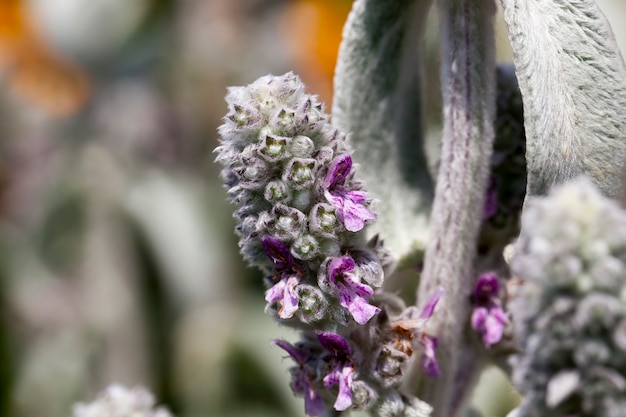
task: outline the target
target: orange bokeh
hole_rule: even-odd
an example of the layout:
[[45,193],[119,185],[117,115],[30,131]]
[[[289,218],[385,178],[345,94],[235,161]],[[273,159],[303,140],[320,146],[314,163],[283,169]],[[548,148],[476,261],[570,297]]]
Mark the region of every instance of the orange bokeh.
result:
[[29,16],[26,4],[20,0],[2,0],[0,4],[0,70],[5,73],[10,91],[55,116],[61,117],[73,115],[84,106],[88,98],[90,89],[87,77],[83,70],[78,66],[52,49],[38,33]]
[[352,2],[344,0],[299,0],[291,3],[286,9],[282,19],[285,39],[291,51],[294,60],[295,70],[302,78],[312,92],[320,95],[322,101],[330,105],[332,98],[332,89],[333,75],[344,24],[351,8]]

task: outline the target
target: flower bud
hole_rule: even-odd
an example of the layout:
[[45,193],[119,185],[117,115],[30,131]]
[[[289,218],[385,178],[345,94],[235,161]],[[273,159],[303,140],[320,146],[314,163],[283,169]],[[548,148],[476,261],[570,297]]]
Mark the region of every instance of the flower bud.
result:
[[303,235],[298,237],[295,241],[291,246],[291,252],[294,257],[298,259],[304,260],[308,260],[312,259],[319,254],[319,245],[317,241],[313,236],[309,235]]
[[399,385],[404,376],[406,366],[409,360],[409,356],[405,353],[395,348],[392,343],[386,343],[379,351],[375,358],[372,372],[377,381],[385,388],[390,388]]
[[335,153],[332,148],[331,148],[327,146],[322,146],[317,152],[314,157],[317,162],[318,166],[328,166],[333,159],[335,154]]
[[379,287],[382,285],[384,278],[384,274],[382,266],[377,256],[373,252],[368,250],[369,251],[354,251],[352,255],[356,262],[361,280],[374,287]]
[[307,136],[313,136],[319,134],[327,122],[328,118],[324,113],[322,104],[316,102],[315,97],[304,97],[297,105],[296,116],[295,114],[294,123],[298,131]]
[[238,177],[239,181],[238,185],[246,189],[258,189],[264,187],[267,182],[270,178],[271,172],[270,166],[261,158],[251,153],[255,150],[252,146],[245,150],[240,157],[240,163],[232,169]]
[[272,181],[267,184],[265,188],[264,195],[265,200],[273,204],[281,203],[285,204],[289,202],[292,196],[292,189],[283,181],[278,180],[276,181]]
[[312,233],[327,237],[335,237],[338,231],[342,230],[342,225],[338,220],[336,215],[334,206],[327,203],[318,203],[310,210],[309,219],[309,227]]
[[292,187],[297,190],[300,190],[311,186],[315,180],[316,162],[314,159],[294,158],[290,160],[285,168],[283,175],[283,180],[287,182]]
[[431,406],[424,402],[414,397],[409,398],[395,391],[393,391],[385,396],[380,404],[375,410],[373,414],[377,417],[426,417],[430,416],[433,410]]
[[306,218],[304,214],[298,210],[279,203],[274,206],[270,212],[262,212],[259,216],[257,223],[257,230],[260,235],[269,235],[283,241],[293,241],[303,232],[306,222]]
[[293,193],[293,197],[291,201],[291,206],[299,210],[304,212],[308,212],[311,205],[314,197],[310,189],[304,189],[300,190],[295,190]]
[[351,389],[352,393],[353,409],[362,411],[371,409],[378,400],[378,394],[371,386],[364,382],[360,380],[354,380]]
[[296,134],[296,127],[294,123],[295,118],[296,114],[294,110],[289,109],[285,108],[280,108],[272,118],[269,125],[273,131],[285,136],[292,136]]
[[341,253],[341,246],[336,238],[320,238],[320,255],[324,257],[324,259],[330,257],[338,257]]
[[288,147],[290,140],[289,138],[275,135],[267,134],[264,138],[258,152],[261,157],[267,161],[273,163],[289,158],[291,156],[289,152]]
[[321,320],[326,316],[328,307],[328,302],[326,298],[319,288],[306,284],[302,284],[297,287],[300,300],[298,316],[303,323],[309,324],[317,322]]
[[402,417],[404,413],[405,406],[404,401],[400,394],[395,392],[392,392],[383,398],[383,400],[377,408],[373,414],[377,417]]
[[260,110],[255,104],[247,103],[232,103],[233,97],[232,91],[227,95],[226,99],[229,104],[230,111],[225,118],[226,123],[219,128],[219,132],[222,137],[238,141],[249,141],[253,139],[254,135],[264,124],[264,118]]
[[304,158],[310,158],[315,150],[315,145],[313,141],[307,136],[302,135],[298,135],[293,138],[290,143],[288,149],[291,154],[295,157]]

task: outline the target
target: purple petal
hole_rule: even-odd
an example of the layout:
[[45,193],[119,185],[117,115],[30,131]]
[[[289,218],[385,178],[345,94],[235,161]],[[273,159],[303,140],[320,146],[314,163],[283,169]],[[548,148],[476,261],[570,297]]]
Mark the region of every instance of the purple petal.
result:
[[339,156],[333,160],[330,164],[326,178],[324,184],[324,189],[329,189],[335,186],[335,185],[343,183],[349,174],[352,168],[352,160],[350,155],[345,154]]
[[350,366],[344,366],[342,369],[336,368],[323,379],[324,385],[327,389],[338,384],[339,386],[339,390],[337,398],[333,407],[338,411],[344,411],[352,405],[352,394],[351,390],[353,379],[354,369]]
[[346,358],[351,355],[351,349],[349,343],[343,337],[338,334],[331,332],[326,331],[322,331],[317,333],[317,337],[322,346],[335,357]]
[[308,356],[307,352],[302,349],[300,349],[290,343],[283,340],[273,340],[272,343],[277,346],[284,350],[299,364],[304,364],[308,360]]
[[489,312],[489,314],[486,318],[483,328],[483,341],[486,347],[488,348],[494,344],[498,343],[502,338],[507,320],[506,314],[504,312],[500,307],[494,307]]
[[366,284],[360,283],[354,275],[348,272],[353,270],[355,266],[355,261],[350,257],[346,256],[339,258],[334,258],[328,263],[327,274],[329,283],[335,290],[339,297],[340,305],[349,311],[357,323],[364,324],[368,322],[373,316],[381,311],[378,307],[370,305],[365,298],[373,294],[372,288]]
[[355,288],[367,288],[372,293],[371,287],[364,284],[358,284],[359,287],[350,287],[342,285],[339,285],[339,297],[340,305],[348,310],[356,322],[362,325],[368,322],[374,315],[379,313],[381,309],[375,306],[369,304],[367,300],[356,293]]
[[489,299],[498,295],[500,283],[497,274],[490,272],[479,275],[474,291],[474,296],[479,302],[485,299]]
[[278,282],[276,284],[266,291],[265,300],[271,304],[280,301],[281,308],[280,308],[278,313],[279,317],[284,319],[291,318],[298,309],[299,299],[297,292],[295,288],[299,284],[299,280],[297,276],[293,275],[291,276],[285,276]]
[[483,332],[485,322],[489,314],[488,309],[484,307],[478,307],[473,310],[471,321],[472,329]]
[[299,299],[298,295],[295,288],[299,283],[299,279],[295,276],[290,276],[287,280],[281,303],[281,307],[278,314],[280,318],[286,319],[292,317],[298,309]]
[[269,304],[274,303],[282,299],[285,290],[286,284],[286,280],[282,279],[276,283],[270,288],[266,291],[265,295],[265,299]]
[[270,236],[262,237],[262,245],[265,252],[272,260],[277,270],[282,271],[294,270],[297,265],[296,261],[291,254],[289,246],[280,240]]
[[422,337],[422,342],[424,350],[422,360],[422,366],[427,376],[436,377],[440,375],[440,370],[436,358],[435,351],[438,343],[438,339],[434,336],[424,334]]
[[309,375],[301,368],[294,376],[291,385],[293,392],[303,394],[305,405],[305,414],[312,416],[317,416],[322,414],[325,410],[325,404],[323,399],[319,392],[316,391],[312,386]]
[[438,287],[434,293],[423,308],[420,314],[420,319],[427,319],[431,317],[437,304],[441,298],[444,292],[443,287]]
[[305,413],[310,416],[318,416],[322,414],[325,410],[325,404],[322,396],[309,385],[308,389],[305,393],[304,397],[305,407]]
[[365,193],[358,191],[346,191],[339,188],[334,190],[325,192],[325,196],[330,203],[337,209],[339,219],[343,222],[347,230],[354,232],[361,230],[364,226],[364,221],[375,219],[376,216],[362,204],[365,200]]
[[352,404],[352,394],[351,390],[353,378],[354,371],[352,367],[344,367],[342,370],[340,379],[339,380],[339,392],[336,400],[334,404],[334,408],[338,411],[342,411],[348,409]]
[[329,388],[339,383],[341,378],[340,372],[336,369],[330,373],[323,378],[324,387]]
[[337,279],[341,276],[346,272],[353,270],[355,266],[355,262],[352,257],[347,256],[343,256],[345,257],[335,258],[330,261],[327,268],[327,272],[328,280],[331,285],[335,285],[337,283]]
[[310,382],[309,378],[302,365],[300,365],[292,375],[291,387],[294,393],[304,394],[306,396],[310,388]]
[[343,274],[343,281],[344,285],[337,283],[338,287],[344,289],[348,289],[358,296],[363,297],[371,296],[373,293],[372,287],[366,284],[360,282],[357,276],[353,274]]

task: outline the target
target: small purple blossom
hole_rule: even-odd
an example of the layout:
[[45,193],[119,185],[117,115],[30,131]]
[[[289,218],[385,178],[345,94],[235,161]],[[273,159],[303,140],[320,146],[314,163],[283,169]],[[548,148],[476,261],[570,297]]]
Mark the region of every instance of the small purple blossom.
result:
[[426,320],[430,318],[433,314],[437,304],[443,295],[444,290],[440,287],[438,287],[433,294],[424,307],[423,307],[419,317]]
[[499,342],[502,338],[508,319],[501,305],[499,297],[500,285],[498,276],[494,273],[485,273],[479,277],[472,297],[472,301],[474,308],[471,319],[472,328],[482,333],[483,344],[488,348]]
[[266,291],[265,299],[270,305],[278,301],[281,306],[277,315],[284,320],[292,317],[298,309],[299,299],[296,288],[300,282],[301,268],[291,254],[288,246],[281,241],[272,237],[263,237],[262,242],[263,248],[265,252],[272,260],[277,271],[273,278],[274,280],[278,280],[271,288]]
[[321,287],[328,287],[334,291],[338,296],[340,305],[348,310],[356,322],[362,325],[368,322],[373,316],[381,311],[378,307],[369,304],[366,298],[373,294],[373,289],[369,285],[361,283],[359,277],[353,272],[355,268],[355,260],[347,255],[339,258],[332,258],[327,262],[325,272],[320,278],[323,282],[319,283]]
[[317,359],[312,357],[312,353],[308,350],[301,347],[295,346],[285,341],[275,339],[272,343],[286,351],[299,366],[292,368],[292,388],[294,392],[304,396],[305,406],[305,413],[310,416],[317,416],[322,414],[326,408],[322,397],[313,387],[313,381],[315,378],[315,369],[309,364]]
[[421,364],[427,376],[432,377],[438,377],[440,374],[440,369],[436,357],[435,352],[438,345],[438,338],[430,334],[424,333],[420,339],[422,345],[424,350],[423,355],[421,360]]
[[429,299],[418,315],[415,307],[408,308],[400,319],[392,324],[392,327],[396,332],[398,339],[395,343],[406,353],[411,354],[412,348],[405,346],[406,341],[411,340],[412,346],[417,342],[422,347],[422,352],[421,365],[426,374],[431,377],[436,377],[440,375],[440,371],[436,356],[436,349],[438,345],[438,338],[426,332],[426,324],[433,314],[437,304],[443,295],[443,289],[439,286]]
[[[424,332],[420,340],[423,347],[422,367],[427,375],[431,377],[436,377],[440,375],[440,371],[436,357],[435,352],[438,345],[438,341],[437,337]],[[434,293],[423,308],[420,314],[420,319],[427,321],[433,314],[436,306],[443,294],[443,288],[437,288]]]
[[362,204],[366,202],[366,194],[362,191],[350,190],[345,188],[345,182],[352,169],[352,160],[349,154],[345,154],[337,157],[331,163],[324,184],[324,194],[326,198],[337,210],[338,215],[348,231],[356,232],[362,229],[365,221],[374,219],[375,215]]
[[292,275],[285,275],[283,278],[266,291],[265,299],[270,305],[276,302],[280,302],[281,307],[278,312],[278,316],[283,319],[292,318],[298,309],[299,299],[298,295],[296,291],[296,287],[299,283],[299,277]]
[[354,371],[354,367],[351,360],[351,350],[347,341],[340,335],[330,332],[319,332],[317,335],[319,340],[322,345],[331,355],[328,364],[330,371],[323,379],[325,388],[329,388],[335,385],[339,385],[338,395],[334,404],[335,410],[340,411],[348,409],[352,404],[352,388]]

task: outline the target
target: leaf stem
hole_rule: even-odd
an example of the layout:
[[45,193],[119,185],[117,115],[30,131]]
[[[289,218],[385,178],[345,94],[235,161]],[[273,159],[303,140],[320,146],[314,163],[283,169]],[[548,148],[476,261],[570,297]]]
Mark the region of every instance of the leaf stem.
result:
[[474,282],[472,274],[478,233],[481,223],[494,134],[493,127],[495,100],[495,66],[493,21],[495,6],[493,0],[438,0],[441,21],[442,85],[444,122],[442,151],[431,221],[430,238],[426,251],[424,269],[418,291],[418,301],[425,303],[436,287],[443,286],[445,293],[433,317],[433,329],[439,340],[437,355],[442,376],[421,385],[420,397],[434,406],[433,417],[450,417],[454,381],[461,349],[463,330],[470,312],[468,299]]

